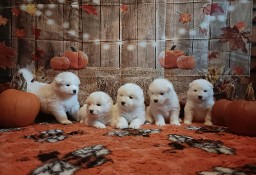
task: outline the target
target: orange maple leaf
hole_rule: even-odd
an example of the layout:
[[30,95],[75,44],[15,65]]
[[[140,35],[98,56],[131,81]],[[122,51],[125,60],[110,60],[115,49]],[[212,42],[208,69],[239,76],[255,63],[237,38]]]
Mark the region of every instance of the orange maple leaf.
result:
[[121,8],[121,12],[127,12],[128,10],[128,6],[126,5],[121,5],[120,10]]
[[35,13],[37,9],[36,5],[34,4],[28,4],[26,7],[26,12],[30,14],[31,15],[35,15]]
[[13,9],[12,7],[12,11],[11,9],[13,16],[19,16],[19,15],[21,12],[19,8],[14,7]]
[[183,24],[191,21],[191,15],[188,13],[179,13],[179,22],[182,22]]
[[8,19],[3,17],[4,16],[0,15],[0,27],[1,25],[5,26],[8,21]]
[[0,45],[0,68],[6,69],[7,68],[14,68],[16,66],[15,62],[13,58],[16,54],[16,52],[14,48],[8,47],[5,45],[5,42],[1,42]]
[[19,39],[20,39],[24,38],[25,34],[25,30],[23,29],[16,29],[15,34],[15,36]]

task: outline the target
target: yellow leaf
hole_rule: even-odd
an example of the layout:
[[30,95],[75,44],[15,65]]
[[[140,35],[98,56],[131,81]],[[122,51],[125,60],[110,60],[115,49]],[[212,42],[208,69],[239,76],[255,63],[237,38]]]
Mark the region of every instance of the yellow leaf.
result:
[[31,15],[35,15],[35,13],[37,9],[35,4],[28,4],[26,7],[26,12],[30,14]]
[[9,19],[5,18],[1,15],[0,16],[0,27],[1,25],[5,26],[8,20]]

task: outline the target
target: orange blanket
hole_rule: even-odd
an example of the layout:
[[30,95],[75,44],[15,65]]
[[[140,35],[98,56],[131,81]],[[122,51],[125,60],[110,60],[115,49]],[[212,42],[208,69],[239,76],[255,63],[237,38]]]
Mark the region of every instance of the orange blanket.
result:
[[79,175],[90,174],[126,174],[162,174],[204,174],[208,172],[243,172],[246,174],[256,174],[256,138],[252,137],[247,137],[230,134],[222,127],[205,127],[201,124],[193,124],[192,126],[182,125],[178,127],[167,125],[163,127],[158,127],[154,125],[145,125],[139,130],[119,130],[108,127],[105,129],[99,129],[88,127],[80,123],[76,123],[69,125],[64,125],[53,123],[38,123],[27,127],[12,129],[13,130],[0,129],[0,174],[7,175],[40,174],[48,172],[50,174],[59,174],[64,171],[67,174],[75,174]]

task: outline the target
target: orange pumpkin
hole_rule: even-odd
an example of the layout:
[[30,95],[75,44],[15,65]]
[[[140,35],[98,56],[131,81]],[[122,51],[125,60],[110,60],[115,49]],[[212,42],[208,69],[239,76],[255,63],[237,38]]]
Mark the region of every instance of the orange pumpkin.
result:
[[179,56],[179,58],[177,60],[177,67],[181,69],[194,69],[196,66],[196,61],[193,56],[181,55],[183,56]]
[[236,134],[243,135],[252,136],[256,136],[256,102],[254,101],[236,100],[231,102],[230,102],[227,107],[228,111],[228,114],[225,121],[229,131]]
[[184,52],[180,50],[175,50],[176,45],[175,45],[173,46],[172,46],[171,50],[167,50],[163,51],[159,54],[159,62],[162,67],[167,68],[177,68],[177,61],[178,57],[184,55]]
[[0,126],[3,127],[21,127],[26,126],[33,123],[40,110],[40,102],[37,96],[31,93],[13,89],[8,89],[0,94]]
[[64,56],[68,58],[70,62],[70,64],[69,68],[72,69],[81,69],[86,67],[88,63],[88,57],[85,53],[81,51],[77,51],[74,47],[71,47],[71,51],[65,51],[63,55]]
[[213,123],[222,125],[227,126],[228,130],[232,133],[242,135],[252,136],[256,136],[256,102],[254,101],[236,100],[232,101],[226,100],[222,99],[224,100],[220,100],[216,101],[213,107],[212,112],[212,117]]
[[70,64],[70,62],[68,58],[63,56],[54,56],[50,61],[50,65],[52,69],[57,70],[67,70],[69,68]]
[[227,110],[228,112],[227,108],[228,104],[233,101],[231,101],[224,99],[219,99],[221,100],[217,100],[214,104],[212,110],[212,122],[217,125],[224,126],[226,126],[226,122],[225,120],[227,115],[226,112]]

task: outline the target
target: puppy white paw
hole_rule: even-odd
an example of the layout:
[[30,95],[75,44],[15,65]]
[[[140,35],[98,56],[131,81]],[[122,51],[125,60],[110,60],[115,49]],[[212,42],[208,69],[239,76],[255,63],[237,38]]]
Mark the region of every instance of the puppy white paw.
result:
[[116,128],[121,129],[128,128],[128,124],[126,123],[119,122],[116,126]]
[[180,126],[181,125],[179,121],[173,121],[169,124],[176,126]]
[[208,126],[212,126],[214,124],[210,121],[205,121],[204,125]]
[[139,129],[141,125],[140,124],[136,122],[132,122],[129,126],[129,128],[135,129]]
[[106,128],[106,126],[102,123],[97,123],[93,125],[95,126],[93,127],[100,128]]
[[184,124],[188,124],[186,125],[192,124],[192,122],[188,120],[184,120]]
[[73,123],[69,120],[67,119],[63,119],[60,121],[58,121],[62,124],[71,124]]
[[158,121],[154,123],[158,126],[164,126],[165,124],[166,123],[162,121]]

